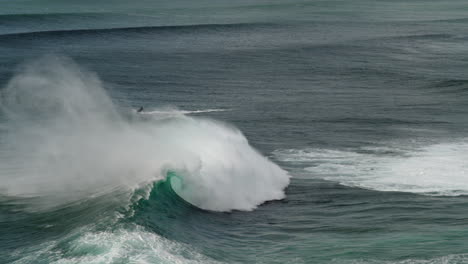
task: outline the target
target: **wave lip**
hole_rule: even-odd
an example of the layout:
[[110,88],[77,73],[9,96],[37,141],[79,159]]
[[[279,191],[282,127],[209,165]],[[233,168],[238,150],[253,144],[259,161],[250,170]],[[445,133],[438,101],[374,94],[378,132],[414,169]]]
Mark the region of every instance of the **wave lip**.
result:
[[178,162],[169,166],[181,179],[179,186],[173,186],[174,191],[183,198],[194,205],[203,209],[219,211],[240,210],[252,210],[258,205],[268,200],[275,200],[284,198],[283,190],[289,183],[289,176],[286,172],[250,147],[247,140],[240,131],[215,121],[190,118],[185,117],[183,122],[177,122],[176,129],[172,126],[166,127],[162,133],[172,135],[176,142],[171,143],[171,148],[182,149],[176,153],[177,157],[171,158],[171,160],[183,160],[183,165]]

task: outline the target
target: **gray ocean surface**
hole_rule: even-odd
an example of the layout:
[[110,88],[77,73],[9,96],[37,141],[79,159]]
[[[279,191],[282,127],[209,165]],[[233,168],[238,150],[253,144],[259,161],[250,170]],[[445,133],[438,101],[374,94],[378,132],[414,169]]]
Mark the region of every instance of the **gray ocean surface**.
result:
[[434,1],[430,0],[322,0],[242,0],[152,1],[0,0],[0,263],[308,263],[391,264],[468,263],[468,2],[463,0]]

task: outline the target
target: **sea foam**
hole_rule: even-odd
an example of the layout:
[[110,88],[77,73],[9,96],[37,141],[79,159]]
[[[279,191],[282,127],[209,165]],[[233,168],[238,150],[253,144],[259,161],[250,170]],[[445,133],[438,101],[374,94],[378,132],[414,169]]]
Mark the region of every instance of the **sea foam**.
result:
[[468,166],[466,162],[468,158],[468,142],[461,140],[457,142],[435,144],[414,148],[400,148],[396,146],[380,149],[341,150],[313,149],[301,149],[279,150],[275,152],[277,159],[284,161],[302,165],[310,176],[337,182],[349,186],[382,191],[392,191],[409,192],[430,195],[455,196],[468,194]]

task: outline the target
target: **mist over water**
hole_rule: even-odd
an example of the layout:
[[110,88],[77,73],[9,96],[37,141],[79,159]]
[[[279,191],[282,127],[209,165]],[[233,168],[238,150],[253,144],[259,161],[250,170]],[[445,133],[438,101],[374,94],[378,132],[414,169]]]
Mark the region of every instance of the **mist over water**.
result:
[[8,119],[7,138],[11,145],[8,153],[2,153],[4,162],[0,162],[0,174],[4,195],[15,197],[35,197],[39,203],[42,197],[46,198],[47,206],[57,206],[64,203],[99,196],[115,191],[133,191],[144,186],[166,178],[168,172],[176,172],[179,182],[174,191],[189,202],[203,209],[219,211],[242,210],[251,210],[265,201],[284,198],[283,189],[288,185],[289,177],[287,173],[253,149],[240,131],[233,127],[216,121],[177,114],[163,119],[137,114],[130,109],[117,109],[104,90],[98,76],[81,68],[68,58],[47,57],[22,67],[2,91],[2,106]]

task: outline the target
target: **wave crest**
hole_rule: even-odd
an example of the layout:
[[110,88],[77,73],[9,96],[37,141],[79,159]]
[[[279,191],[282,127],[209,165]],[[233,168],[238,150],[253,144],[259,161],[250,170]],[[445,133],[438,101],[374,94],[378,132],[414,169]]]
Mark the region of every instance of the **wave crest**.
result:
[[250,210],[268,200],[284,198],[283,189],[289,184],[289,175],[279,167],[253,149],[244,136],[238,129],[218,121],[182,115],[176,115],[163,119],[145,117],[134,114],[129,118],[122,115],[105,92],[96,76],[80,68],[68,59],[53,57],[42,59],[23,68],[1,92],[1,107],[7,117],[6,141],[10,143],[1,154],[0,175],[4,188],[3,194],[11,196],[47,198],[47,206],[54,206],[119,190],[132,191],[155,181],[163,180],[169,171],[176,171],[183,181],[174,190],[187,201],[203,209],[220,211],[239,210]]

